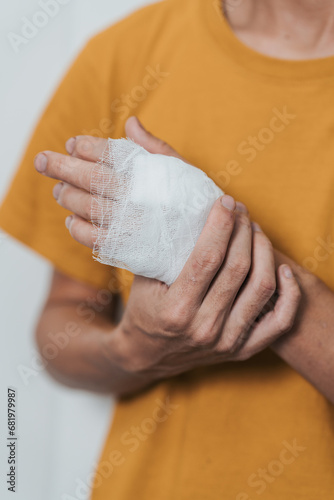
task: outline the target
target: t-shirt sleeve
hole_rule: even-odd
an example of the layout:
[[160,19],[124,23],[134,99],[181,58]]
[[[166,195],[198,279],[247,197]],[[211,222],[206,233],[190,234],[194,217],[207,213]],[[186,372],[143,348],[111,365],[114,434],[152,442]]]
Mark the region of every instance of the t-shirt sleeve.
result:
[[108,91],[102,76],[96,72],[96,55],[93,42],[88,42],[67,73],[47,107],[33,134],[14,178],[0,209],[0,227],[5,231],[49,260],[60,271],[74,278],[101,288],[113,281],[117,288],[117,270],[94,261],[91,250],[81,245],[72,239],[64,225],[65,218],[70,213],[58,205],[52,195],[52,189],[57,181],[42,176],[35,171],[33,161],[36,154],[44,150],[51,150],[66,154],[65,141],[72,136],[85,134],[96,135],[103,129],[101,135],[110,136],[108,116]]

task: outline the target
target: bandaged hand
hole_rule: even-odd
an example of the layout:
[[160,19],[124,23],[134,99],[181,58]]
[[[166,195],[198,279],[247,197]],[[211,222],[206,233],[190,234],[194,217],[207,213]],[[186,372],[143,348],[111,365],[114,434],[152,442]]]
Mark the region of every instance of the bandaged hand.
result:
[[[246,359],[268,346],[290,329],[294,321],[300,297],[299,287],[289,267],[281,264],[276,270],[274,252],[270,242],[258,226],[252,227],[246,207],[226,195],[218,198],[209,212],[205,225],[190,255],[180,273],[169,287],[160,281],[139,276],[135,277],[127,307],[117,330],[119,341],[122,346],[122,360],[125,369],[138,373],[153,374],[151,378],[160,378],[179,373],[198,366],[213,364],[221,361]],[[36,170],[63,182],[55,186],[54,195],[60,205],[74,213],[67,220],[67,226],[73,238],[92,249],[96,240],[96,232],[91,222],[91,215],[99,205],[96,199],[96,193],[91,194],[91,178],[107,145],[106,140],[88,137],[78,137],[67,142],[67,149],[71,157],[47,151],[35,159]],[[127,124],[127,135],[148,152],[181,158],[173,149],[144,130],[136,119],[132,118]],[[279,297],[273,308],[259,320],[260,314],[278,288]],[[98,220],[99,230],[104,228]]]
[[213,204],[223,193],[204,172],[175,157],[150,153],[133,141],[124,139],[114,140],[109,139],[102,157],[93,169],[91,182],[92,206],[92,219],[95,228],[94,255],[99,262],[128,270],[136,275],[157,279],[170,286],[179,275],[190,255],[202,231]]

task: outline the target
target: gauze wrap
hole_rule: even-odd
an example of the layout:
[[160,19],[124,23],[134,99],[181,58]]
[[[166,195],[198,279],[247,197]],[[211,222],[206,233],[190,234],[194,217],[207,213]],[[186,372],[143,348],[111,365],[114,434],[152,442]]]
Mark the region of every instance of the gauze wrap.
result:
[[150,153],[129,139],[109,140],[102,157],[92,170],[91,191],[93,197],[91,218],[94,225],[95,241],[93,252],[94,258],[104,264],[126,269],[135,274],[157,279],[169,285],[175,281],[191,253],[203,228],[209,213],[214,203],[223,193],[203,171],[176,158]]

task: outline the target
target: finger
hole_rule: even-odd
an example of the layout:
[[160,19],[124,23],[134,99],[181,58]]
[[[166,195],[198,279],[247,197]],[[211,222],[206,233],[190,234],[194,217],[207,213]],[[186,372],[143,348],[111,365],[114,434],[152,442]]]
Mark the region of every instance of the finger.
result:
[[300,288],[297,281],[292,272],[290,267],[286,265],[281,265],[277,272],[278,290],[279,297],[272,311],[268,312],[254,327],[249,338],[244,345],[240,353],[242,359],[246,359],[267,347],[280,337],[286,333],[292,328],[300,302],[301,296]]
[[175,298],[185,300],[192,306],[199,307],[215,275],[223,263],[234,226],[235,208],[235,200],[229,196],[225,195],[216,201],[209,215],[203,230],[199,238],[193,251],[176,281],[170,286],[170,295]]
[[93,225],[85,220],[76,215],[71,215],[66,218],[65,224],[71,235],[73,239],[85,246],[89,248],[93,249],[96,238]]
[[40,153],[36,156],[34,161],[36,170],[46,176],[66,182],[89,192],[90,188],[92,171],[96,164],[76,158],[49,151],[44,151],[46,152]]
[[272,244],[257,224],[254,224],[252,251],[252,266],[249,275],[245,284],[233,305],[225,325],[224,331],[224,335],[220,342],[224,343],[224,337],[233,337],[235,342],[234,347],[237,348],[246,341],[255,321],[259,316],[263,309],[268,303],[275,292],[276,288],[276,274],[274,254]]
[[126,121],[125,129],[127,137],[131,139],[138,144],[144,148],[149,152],[155,154],[161,154],[167,156],[172,156],[183,160],[183,158],[170,146],[165,142],[163,140],[159,139],[146,130],[140,122],[137,117],[133,116]]
[[[87,192],[81,189],[76,188],[69,184],[61,182],[61,183],[56,184],[53,190],[53,196],[62,207],[69,210],[83,219],[101,224],[103,223],[103,219],[106,214],[105,210],[102,210],[102,199],[100,204],[97,197],[93,197]],[[105,208],[105,199],[103,205]]]
[[94,254],[98,255],[101,249],[101,245],[104,247],[109,244],[110,240],[110,235],[107,229],[104,228],[99,225],[94,225],[86,220],[76,215],[70,215],[65,219],[65,224],[71,235],[73,239],[85,246],[89,248],[94,249]]
[[236,210],[239,212],[244,213],[248,215],[249,215],[248,208],[244,204],[239,201],[237,201],[236,204]]
[[92,162],[96,162],[101,159],[108,143],[108,140],[106,139],[90,136],[77,136],[71,138],[67,141],[65,146],[67,151],[71,156]]
[[[251,223],[247,213],[238,211],[237,210],[234,229],[224,261],[209,289],[204,299],[198,315],[199,321],[202,325],[207,325],[208,330],[212,329],[212,333],[219,337],[221,333],[225,318],[229,316],[231,308],[239,291],[246,279],[251,267],[252,257],[252,232]],[[229,342],[233,339],[224,335],[222,342]],[[233,338],[237,333],[233,330]],[[219,350],[219,343],[217,347]]]

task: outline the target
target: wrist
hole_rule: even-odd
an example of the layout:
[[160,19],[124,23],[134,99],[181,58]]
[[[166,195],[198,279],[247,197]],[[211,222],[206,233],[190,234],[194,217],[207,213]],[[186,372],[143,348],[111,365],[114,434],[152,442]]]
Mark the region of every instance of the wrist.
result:
[[126,337],[125,337],[121,322],[110,331],[101,336],[101,349],[104,360],[106,364],[124,371],[127,371],[128,361],[128,355],[126,347]]
[[112,330],[110,334],[105,335],[102,341],[102,346],[105,358],[110,365],[115,366],[127,374],[145,379],[152,380],[158,360],[159,356],[156,343],[146,335],[141,332],[133,332],[133,329],[130,330],[123,320]]
[[105,370],[109,375],[110,383],[112,392],[117,396],[121,397],[130,395],[139,392],[152,384],[155,380],[149,373],[138,368],[138,361],[132,356],[129,348],[129,344],[127,336],[120,323],[110,333],[106,333],[101,340],[101,349]]

